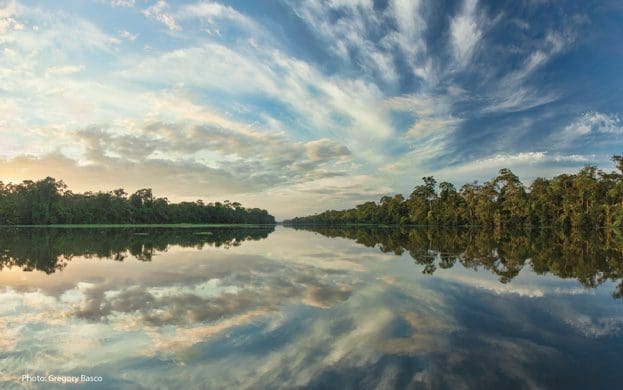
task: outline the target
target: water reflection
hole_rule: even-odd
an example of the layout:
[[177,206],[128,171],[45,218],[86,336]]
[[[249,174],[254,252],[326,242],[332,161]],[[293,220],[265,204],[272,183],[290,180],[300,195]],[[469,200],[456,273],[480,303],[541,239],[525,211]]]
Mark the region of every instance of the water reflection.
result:
[[552,274],[561,278],[576,278],[584,287],[594,288],[608,281],[619,281],[612,297],[623,298],[623,238],[619,232],[614,230],[599,230],[587,232],[572,230],[566,231],[547,229],[540,229],[509,231],[495,231],[484,229],[468,229],[454,230],[405,228],[387,229],[356,227],[332,227],[308,226],[300,229],[316,232],[328,237],[342,237],[354,240],[358,243],[370,247],[378,246],[382,252],[400,255],[407,251],[416,264],[423,266],[423,273],[432,274],[438,269],[449,269],[459,263],[467,268],[487,270],[498,276],[501,283],[507,283],[517,276],[524,267],[529,266],[538,274]]
[[[61,272],[23,272],[23,269],[53,269],[24,262],[0,270],[0,371],[0,388],[21,388],[20,378],[25,372],[34,375],[100,375],[104,380],[99,388],[255,388],[573,388],[612,388],[623,381],[621,350],[623,346],[623,305],[609,296],[613,283],[608,281],[590,290],[578,287],[577,276],[566,279],[555,276],[548,267],[547,275],[536,275],[525,265],[511,283],[499,283],[510,260],[489,263],[493,273],[482,263],[461,259],[472,244],[472,258],[525,247],[525,243],[497,249],[504,237],[481,238],[476,231],[449,237],[438,232],[362,231],[347,233],[370,245],[381,246],[383,252],[347,239],[330,239],[321,234],[277,227],[274,232],[255,233],[246,230],[231,241],[212,238],[222,233],[186,230],[156,234],[152,231],[106,232],[103,236],[118,235],[123,245],[109,243],[96,232],[26,232],[25,237],[5,236],[3,246],[25,260],[35,251],[70,258]],[[148,261],[111,261],[118,252],[132,259],[129,242],[141,242],[137,255],[152,247],[157,254]],[[421,265],[415,268],[408,251],[420,256]],[[517,256],[517,263],[530,256],[530,251]],[[403,235],[411,236],[411,245],[401,241]],[[33,388],[66,388],[47,384]],[[420,273],[420,269],[435,270],[432,275]],[[18,250],[18,245],[38,247]],[[495,242],[476,245],[473,241]]]
[[122,261],[130,256],[141,261],[149,261],[160,252],[165,252],[171,245],[201,249],[205,246],[209,246],[229,248],[241,245],[244,241],[265,239],[275,228],[271,226],[258,228],[135,228],[0,228],[0,271],[4,268],[18,267],[25,271],[40,271],[50,274],[63,269],[72,258],[79,256],[90,258],[103,258]]

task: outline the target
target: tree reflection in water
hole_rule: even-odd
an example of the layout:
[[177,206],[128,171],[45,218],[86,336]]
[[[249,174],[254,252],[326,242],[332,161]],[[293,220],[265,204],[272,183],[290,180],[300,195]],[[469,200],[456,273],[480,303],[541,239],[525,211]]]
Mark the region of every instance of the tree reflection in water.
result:
[[423,266],[423,273],[432,274],[439,268],[446,269],[452,267],[458,262],[467,268],[478,269],[485,269],[499,276],[500,283],[508,283],[526,266],[530,266],[538,274],[551,274],[561,278],[575,278],[586,288],[594,288],[609,280],[619,282],[613,294],[615,298],[623,298],[623,238],[619,231],[610,229],[593,231],[544,229],[516,230],[462,229],[389,228],[304,226],[297,228],[316,232],[328,237],[341,237],[351,239],[368,247],[378,247],[382,252],[400,255],[407,251],[417,264]]
[[0,228],[0,269],[18,267],[25,271],[40,271],[50,274],[63,269],[73,257],[102,258],[122,261],[131,256],[141,261],[151,261],[153,256],[160,252],[165,252],[172,245],[190,248],[194,247],[198,249],[208,246],[228,248],[241,245],[244,241],[265,239],[275,228],[271,226],[257,228],[96,228]]

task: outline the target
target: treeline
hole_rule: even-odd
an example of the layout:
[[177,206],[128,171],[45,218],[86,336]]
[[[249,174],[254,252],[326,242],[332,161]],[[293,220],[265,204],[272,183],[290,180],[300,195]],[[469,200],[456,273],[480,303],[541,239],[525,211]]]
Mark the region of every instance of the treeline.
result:
[[403,227],[388,229],[364,227],[353,227],[304,226],[296,228],[312,231],[328,237],[342,237],[354,240],[358,243],[370,247],[378,247],[383,253],[392,253],[398,256],[408,253],[416,264],[422,267],[422,273],[432,274],[439,269],[449,269],[459,264],[468,269],[486,270],[498,276],[501,283],[509,283],[527,266],[538,274],[552,274],[562,278],[577,279],[585,288],[595,288],[608,281],[618,283],[612,294],[616,299],[623,298],[623,238],[616,229],[600,229],[587,231],[583,229],[508,229],[499,231],[488,229],[456,229],[410,228]]
[[443,182],[438,185],[434,177],[423,177],[423,184],[416,186],[407,199],[400,194],[382,197],[379,203],[370,201],[359,205],[352,209],[339,211],[331,210],[307,217],[299,217],[283,222],[292,225],[315,224],[340,225],[347,224],[369,224],[447,226],[462,226],[466,225],[490,227],[517,226],[594,227],[609,226],[623,226],[623,156],[612,157],[619,172],[605,172],[593,166],[586,166],[576,174],[561,174],[552,179],[538,178],[528,187],[524,186],[517,176],[508,169],[501,169],[498,176],[482,184],[475,182],[463,185],[458,191],[452,183]]
[[81,194],[70,191],[63,181],[49,177],[38,181],[24,181],[19,184],[4,184],[0,181],[0,225],[90,224],[158,224],[181,223],[232,223],[255,224],[275,224],[275,218],[263,209],[242,207],[240,203],[227,201],[204,204],[201,200],[193,202],[170,203],[167,198],[154,197],[151,189],[141,189],[130,195],[122,189],[106,192],[89,192]]

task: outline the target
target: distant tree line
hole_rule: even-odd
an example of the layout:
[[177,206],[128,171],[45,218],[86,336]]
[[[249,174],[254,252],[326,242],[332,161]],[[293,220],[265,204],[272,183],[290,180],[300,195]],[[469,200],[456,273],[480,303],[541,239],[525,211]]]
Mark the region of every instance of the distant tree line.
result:
[[463,185],[458,191],[453,184],[446,182],[439,183],[431,176],[423,178],[423,184],[416,186],[407,199],[400,194],[382,197],[379,203],[371,201],[359,205],[352,209],[339,211],[331,210],[307,217],[299,217],[283,222],[291,225],[314,224],[336,225],[345,224],[367,224],[453,226],[471,225],[488,227],[521,226],[592,227],[611,226],[623,226],[623,156],[616,155],[612,158],[619,172],[605,172],[593,166],[586,166],[575,174],[562,174],[550,179],[538,178],[528,187],[524,186],[517,176],[508,169],[501,169],[498,176],[482,184],[475,182]]
[[0,225],[90,224],[157,224],[180,223],[233,223],[256,224],[275,224],[275,218],[263,209],[242,207],[240,203],[227,201],[204,204],[201,200],[190,202],[170,203],[167,198],[154,197],[151,189],[141,189],[130,195],[122,189],[106,192],[88,192],[80,194],[71,192],[62,181],[49,177],[38,181],[27,180],[19,184],[4,184],[0,181]]

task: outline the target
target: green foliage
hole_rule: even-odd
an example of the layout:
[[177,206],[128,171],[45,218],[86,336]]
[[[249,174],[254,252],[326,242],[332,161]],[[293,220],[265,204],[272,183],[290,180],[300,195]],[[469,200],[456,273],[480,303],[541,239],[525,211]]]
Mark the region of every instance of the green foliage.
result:
[[604,172],[593,166],[586,166],[575,175],[562,174],[551,179],[537,178],[529,187],[525,187],[516,175],[508,169],[501,169],[498,176],[482,184],[475,182],[463,185],[458,192],[452,183],[442,182],[437,187],[437,181],[431,176],[423,178],[423,184],[416,186],[406,200],[402,195],[384,196],[379,203],[367,202],[352,209],[339,211],[331,210],[307,217],[298,217],[283,223],[293,225],[315,224],[332,225],[361,224],[421,225],[430,226],[483,226],[493,228],[516,226],[545,226],[593,228],[607,226],[623,226],[623,156],[613,156],[613,160],[619,172]]
[[228,201],[205,204],[200,200],[193,202],[169,203],[168,199],[154,197],[151,189],[140,189],[130,196],[122,189],[106,192],[75,194],[68,190],[64,183],[49,177],[39,181],[25,181],[20,184],[4,184],[0,181],[0,225],[37,225],[60,224],[160,224],[191,223],[264,224],[274,224],[276,219],[265,210],[256,208],[244,208],[237,202],[232,203]]

